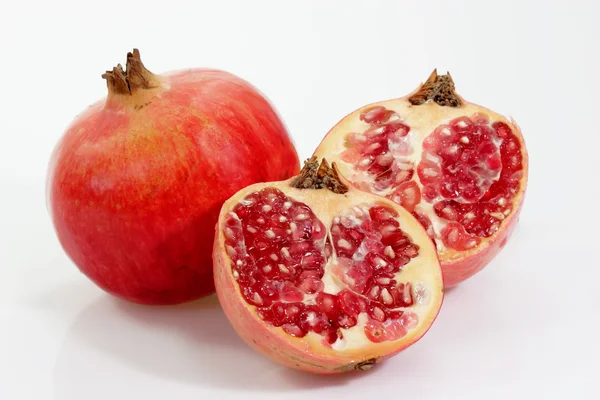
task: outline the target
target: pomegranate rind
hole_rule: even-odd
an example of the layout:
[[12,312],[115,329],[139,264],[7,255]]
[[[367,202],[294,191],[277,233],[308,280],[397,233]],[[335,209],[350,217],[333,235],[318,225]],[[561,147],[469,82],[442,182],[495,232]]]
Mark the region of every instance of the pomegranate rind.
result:
[[[87,108],[71,122],[56,145],[48,163],[46,182],[46,203],[60,246],[81,272],[105,292],[130,302],[149,305],[164,305],[185,303],[215,293],[211,258],[214,229],[222,203],[241,188],[256,182],[287,179],[299,173],[299,160],[292,139],[272,103],[251,83],[228,72],[203,68],[186,69],[142,78],[137,67],[130,75],[138,84],[121,86],[132,93],[114,92],[114,75],[109,71],[109,95]],[[140,57],[136,50],[126,58]]]
[[[514,231],[522,209],[527,185],[529,161],[525,143],[520,127],[512,118],[507,118],[485,107],[465,101],[462,97],[457,96],[463,104],[459,107],[442,107],[432,101],[416,106],[409,103],[408,98],[418,91],[418,89],[404,97],[371,103],[359,108],[348,114],[329,130],[315,151],[313,156],[324,158],[336,163],[341,174],[348,180],[352,180],[353,170],[340,156],[347,148],[345,144],[346,138],[352,132],[363,131],[369,126],[359,119],[362,112],[378,105],[397,112],[411,129],[411,133],[419,135],[421,142],[439,125],[462,116],[470,116],[477,113],[487,115],[491,121],[505,122],[519,141],[522,160],[522,174],[518,191],[511,201],[513,206],[511,212],[502,222],[500,229],[489,237],[481,237],[478,245],[471,249],[460,251],[449,248],[437,248],[444,276],[444,284],[446,288],[455,286],[482,270],[504,247]],[[415,171],[421,155],[421,146],[414,149]]]
[[[318,374],[334,374],[363,369],[390,357],[416,342],[428,331],[434,322],[442,305],[444,284],[438,257],[434,247],[426,232],[412,215],[388,199],[352,189],[344,195],[335,194],[327,190],[296,189],[289,186],[291,181],[255,184],[241,190],[224,203],[217,223],[213,252],[214,276],[217,295],[225,313],[236,332],[248,345],[274,361],[291,368]],[[364,201],[377,203],[390,207],[397,211],[402,228],[420,248],[420,252],[428,259],[424,264],[428,270],[423,271],[423,279],[430,294],[430,299],[426,305],[420,305],[418,325],[399,340],[376,343],[369,342],[364,346],[350,349],[338,350],[323,345],[323,338],[317,335],[308,335],[302,338],[294,337],[286,333],[280,328],[263,321],[256,313],[256,308],[245,301],[233,276],[231,262],[225,251],[225,239],[223,228],[227,214],[247,195],[267,187],[281,189],[287,196],[295,200],[304,202],[310,206],[317,216],[322,215],[328,204],[357,203]]]

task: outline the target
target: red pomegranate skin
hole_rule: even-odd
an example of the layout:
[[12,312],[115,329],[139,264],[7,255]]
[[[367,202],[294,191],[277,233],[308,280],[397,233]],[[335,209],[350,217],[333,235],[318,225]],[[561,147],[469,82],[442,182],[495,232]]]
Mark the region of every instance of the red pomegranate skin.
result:
[[145,304],[176,304],[196,299],[214,292],[211,255],[215,226],[222,203],[240,189],[253,183],[286,179],[299,172],[299,160],[288,132],[269,102],[249,83],[227,72],[205,69],[193,69],[162,76],[164,87],[132,95],[114,95],[91,106],[72,123],[59,142],[50,160],[47,185],[48,205],[58,238],[64,250],[83,273],[104,290],[128,301]]

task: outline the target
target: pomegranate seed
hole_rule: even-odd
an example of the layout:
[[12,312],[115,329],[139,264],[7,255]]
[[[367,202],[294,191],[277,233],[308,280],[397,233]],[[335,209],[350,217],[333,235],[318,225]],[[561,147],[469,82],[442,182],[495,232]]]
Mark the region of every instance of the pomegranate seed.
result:
[[356,318],[348,315],[343,314],[338,317],[337,324],[341,327],[346,329],[355,326],[357,322]]
[[280,291],[280,296],[282,300],[292,302],[302,301],[304,298],[304,296],[300,290],[288,283],[284,283]]
[[395,310],[389,312],[388,317],[393,320],[399,320],[402,316],[404,313],[403,311]]
[[393,299],[389,291],[388,290],[384,288],[381,292],[381,300],[384,304],[389,305],[393,304]]
[[363,121],[367,123],[380,122],[380,121],[385,114],[386,110],[385,107],[381,106],[376,106],[365,110],[361,113],[360,118]]
[[460,117],[455,119],[450,122],[450,126],[453,131],[458,134],[468,134],[473,132],[473,122],[467,117]]
[[383,154],[377,159],[377,164],[381,166],[389,166],[394,160],[394,158],[392,154],[388,152]]
[[351,250],[353,247],[351,243],[344,239],[341,239],[337,241],[337,247],[344,249]]
[[385,331],[385,338],[388,340],[397,340],[403,337],[407,334],[407,329],[402,325],[400,321],[390,323],[386,328]]
[[307,333],[303,331],[295,324],[286,324],[282,326],[282,327],[286,333],[290,334],[291,336],[298,337],[304,337]]
[[387,207],[381,206],[375,206],[377,207],[373,207],[369,210],[369,214],[372,220],[377,221],[388,220],[393,219],[399,215],[393,210]]
[[380,322],[382,322],[386,319],[386,315],[382,308],[375,306],[369,311],[371,311],[371,315],[370,316],[374,319]]
[[395,257],[395,254],[391,246],[386,246],[384,250],[384,254],[388,257],[392,259],[396,258]]
[[340,305],[345,312],[349,315],[353,316],[357,316],[361,311],[360,304],[358,298],[355,294],[348,290],[345,290],[339,293],[339,299]]
[[386,334],[385,330],[383,326],[380,322],[376,321],[370,321],[366,326],[365,324],[364,330],[365,334],[370,341],[374,343],[380,343],[386,340]]
[[369,297],[372,299],[377,299],[379,296],[380,291],[380,287],[378,286],[373,286],[369,292]]
[[337,300],[336,296],[329,294],[321,292],[316,296],[316,302],[320,310],[327,314],[334,312],[336,305]]
[[313,294],[319,292],[323,290],[324,286],[323,282],[321,280],[310,277],[308,277],[301,282],[298,287],[300,290],[308,294]]
[[411,285],[410,283],[406,283],[404,286],[404,289],[402,293],[402,299],[405,305],[411,305],[413,304],[412,297],[411,289]]

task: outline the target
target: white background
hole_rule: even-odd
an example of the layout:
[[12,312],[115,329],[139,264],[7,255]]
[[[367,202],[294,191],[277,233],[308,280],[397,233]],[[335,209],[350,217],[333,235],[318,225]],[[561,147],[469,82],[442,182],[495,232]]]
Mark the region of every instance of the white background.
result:
[[[600,131],[598,121],[600,106],[600,7],[596,1],[449,1],[257,1],[133,2],[0,1],[0,367],[0,400],[40,399],[73,400],[116,399],[204,399],[223,398],[264,399],[347,398],[476,399],[598,398],[597,382],[600,371],[600,262],[598,258]],[[522,127],[530,154],[530,183],[520,225],[506,248],[484,271],[448,293],[437,323],[420,342],[370,373],[326,379],[283,369],[250,350],[234,333],[214,298],[181,307],[151,308],[127,304],[110,298],[81,275],[60,249],[46,210],[44,192],[46,165],[53,146],[74,116],[106,93],[101,73],[120,62],[133,47],[138,47],[147,66],[155,72],[199,66],[226,69],[252,82],[273,101],[294,136],[301,158],[307,158],[329,128],[350,111],[374,101],[403,96],[425,79],[434,67],[451,72],[460,93],[469,100],[514,117]]]

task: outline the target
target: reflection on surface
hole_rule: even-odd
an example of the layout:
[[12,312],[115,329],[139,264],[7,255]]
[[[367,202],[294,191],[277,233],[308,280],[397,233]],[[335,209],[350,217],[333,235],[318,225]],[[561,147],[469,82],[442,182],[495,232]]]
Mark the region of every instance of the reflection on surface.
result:
[[305,389],[342,385],[348,380],[346,376],[323,377],[306,374],[278,366],[249,348],[237,335],[227,320],[214,296],[186,305],[162,307],[143,306],[126,303],[105,295],[82,311],[68,331],[58,357],[54,373],[54,390],[56,400],[119,398],[118,393],[138,393],[150,394],[159,398],[160,393],[172,396],[174,389],[179,397],[187,391],[196,396],[204,391],[226,390],[257,391],[281,391]]

